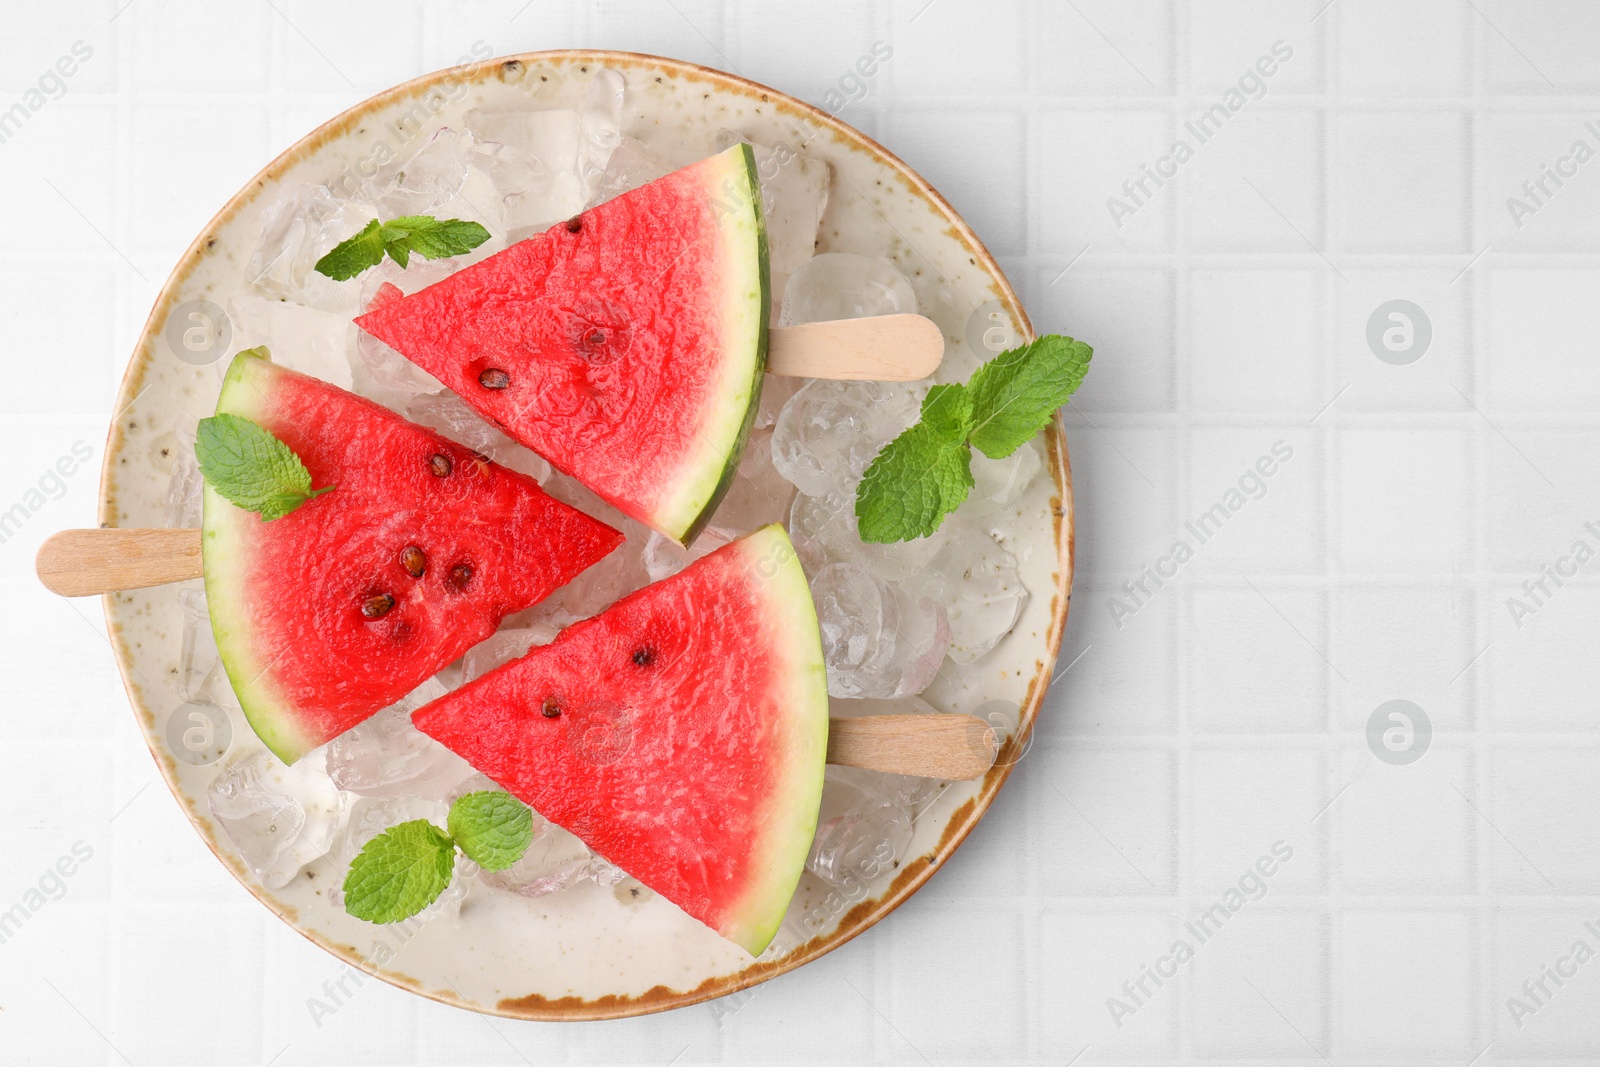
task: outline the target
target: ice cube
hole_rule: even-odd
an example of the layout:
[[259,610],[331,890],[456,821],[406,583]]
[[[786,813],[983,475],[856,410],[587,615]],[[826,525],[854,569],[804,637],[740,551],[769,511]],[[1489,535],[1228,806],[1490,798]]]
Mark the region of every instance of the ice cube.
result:
[[813,574],[830,563],[848,562],[861,564],[878,576],[890,581],[902,581],[925,570],[943,544],[945,537],[942,528],[925,537],[900,542],[868,543],[862,541],[854,508],[856,495],[852,492],[831,492],[819,497],[797,495],[792,505],[788,527],[797,552],[808,573]]
[[297,185],[283,188],[263,212],[261,238],[247,265],[246,274],[253,286],[270,296],[344,314],[354,309],[361,284],[354,279],[338,282],[314,271],[314,264],[336,245],[357,233],[379,214],[375,205],[365,201],[338,198],[323,185]]
[[549,622],[540,622],[528,627],[503,628],[468,651],[463,658],[463,682],[472,681],[501,665],[525,654],[534,646],[548,644],[559,634],[561,628]]
[[467,762],[417,729],[411,722],[411,713],[429,701],[446,694],[447,688],[438,680],[430,679],[400,702],[380,712],[331,741],[327,747],[327,769],[334,783],[343,790],[371,797],[407,796],[441,800],[452,788],[474,772]]
[[974,449],[971,458],[971,467],[975,483],[961,509],[963,515],[975,518],[989,515],[1016,502],[1041,469],[1043,463],[1033,442],[1026,442],[1009,456],[1001,459],[991,459]]
[[818,827],[807,862],[807,869],[832,884],[867,883],[891,871],[905,857],[912,838],[913,820],[911,806],[887,779],[900,778],[854,768],[831,766],[827,767]]
[[814,380],[799,390],[784,406],[777,419],[771,440],[773,461],[778,471],[803,493],[816,497],[837,491],[853,490],[867,467],[885,445],[919,418],[921,398],[927,387],[918,384],[865,381]]
[[549,464],[541,457],[517,443],[483,419],[451,391],[446,390],[439,393],[417,395],[406,405],[405,414],[413,421],[428,427],[449,439],[465,446],[500,464],[525,474],[537,481],[543,481],[552,473]]
[[632,137],[622,136],[614,149],[598,182],[594,196],[589,206],[595,206],[664,176],[674,169],[655,156],[643,143]]
[[[433,376],[375,337],[358,327],[356,331],[356,350],[358,361],[353,367],[365,375],[358,377],[358,390],[400,411],[416,396],[442,392],[445,387]],[[455,261],[450,259],[431,261],[413,256],[406,269],[388,258],[361,276],[360,308],[369,312],[380,298],[394,299],[396,294],[410,295],[448,276],[455,270]]]
[[187,585],[178,592],[179,607],[184,620],[179,659],[179,691],[184,700],[192,700],[198,695],[208,676],[219,662],[219,654],[210,620],[204,587]]
[[383,166],[368,184],[366,193],[378,206],[380,217],[388,219],[414,215],[432,215],[443,218],[439,209],[457,199],[466,183],[470,152],[475,141],[470,133],[445,127],[439,130],[412,155],[394,160]]
[[947,612],[950,631],[949,656],[959,664],[971,664],[986,654],[1014,627],[1030,594],[1022,582],[1016,556],[1001,546],[978,525],[953,517],[946,520],[946,541],[925,572],[907,583],[919,594],[943,604]]
[[918,312],[916,296],[910,283],[887,258],[846,253],[822,253],[799,266],[789,278],[783,294],[782,325],[789,325],[892,314]]
[[537,897],[562,890],[597,872],[599,865],[611,866],[597,859],[579,838],[534,814],[534,838],[524,854],[512,867],[499,871],[481,870],[477,878],[487,885],[529,897]]
[[818,615],[830,694],[839,697],[899,697],[921,692],[934,678],[951,639],[944,607],[934,599],[898,589],[855,563],[837,563],[821,568],[810,583]]
[[587,569],[540,605],[546,615],[557,610],[579,620],[598,613],[621,597],[651,581],[641,555],[652,531],[621,513],[574,479],[558,472],[553,474],[542,484],[549,494],[622,532],[626,541],[600,561]]
[[[474,109],[466,114],[466,126],[478,141],[497,143],[511,149],[513,154],[495,153],[492,165],[482,163],[503,193],[506,214],[507,242],[513,243],[579,213],[586,203],[586,191],[577,171],[582,118],[572,109],[485,111]],[[498,168],[510,166],[514,170],[503,173]]]
[[351,797],[337,788],[328,776],[320,754],[312,753],[287,767],[268,751],[257,748],[226,762],[208,789],[208,808],[249,869],[267,889],[286,886],[306,864],[329,852]]
[[753,424],[753,429],[760,430],[771,428],[775,423],[779,413],[788,400],[811,379],[782,375],[766,374],[759,404],[757,416]]
[[608,68],[600,68],[589,83],[580,116],[580,133],[578,142],[577,171],[585,193],[585,202],[591,201],[600,186],[611,155],[620,143],[626,79],[618,72]]
[[356,330],[348,315],[334,313],[283,300],[270,300],[254,295],[239,295],[230,300],[228,310],[233,326],[233,347],[240,349],[266,345],[274,362],[348,390],[352,388],[351,352]]
[[196,426],[186,422],[175,428],[171,450],[173,470],[163,502],[163,525],[168,528],[195,528],[202,524],[204,480],[200,472],[195,451]]
[[651,582],[659,582],[680,572],[691,562],[699,559],[732,540],[735,536],[728,531],[717,527],[707,527],[688,549],[673,540],[653,531],[647,539],[642,555],[642,561]]

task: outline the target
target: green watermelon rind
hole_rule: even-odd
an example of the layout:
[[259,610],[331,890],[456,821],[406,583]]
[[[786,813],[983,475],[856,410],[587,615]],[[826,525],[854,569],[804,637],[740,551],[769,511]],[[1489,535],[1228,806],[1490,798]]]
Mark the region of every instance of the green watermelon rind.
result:
[[[816,833],[823,788],[829,725],[829,699],[819,624],[806,576],[791,541],[781,525],[769,525],[742,539],[742,548],[765,584],[767,608],[778,632],[788,634],[790,651],[788,705],[796,719],[796,746],[787,765],[794,770],[785,780],[786,788],[771,797],[768,810],[784,821],[772,826],[764,843],[752,851],[768,860],[767,873],[725,917],[720,933],[758,957],[775,937],[799,883]],[[771,576],[762,572],[772,560]]]
[[[747,255],[754,249],[756,293],[743,293],[741,322],[730,327],[727,352],[754,351],[748,378],[739,378],[739,390],[723,398],[718,407],[730,414],[709,429],[707,448],[717,448],[723,456],[722,465],[690,464],[688,480],[661,503],[653,526],[687,546],[701,533],[732,485],[757,414],[766,367],[771,308],[769,249],[757,168],[751,144],[742,143],[724,154],[731,160],[736,156],[743,164],[731,174],[725,173],[710,194],[717,211],[724,211],[727,179],[745,182],[735,201],[743,206],[722,214],[718,223],[731,235],[726,247],[730,255]],[[740,326],[755,328],[754,343],[732,344]],[[738,429],[730,435],[717,432],[736,423]],[[717,443],[719,436],[728,440],[726,449]],[[749,240],[748,228],[754,228],[754,243]]]
[[[317,744],[303,733],[268,679],[269,664],[259,662],[255,652],[255,636],[248,621],[250,616],[236,600],[251,588],[247,570],[252,556],[243,538],[249,523],[261,522],[258,516],[231,504],[207,483],[203,493],[202,552],[208,608],[219,657],[244,714],[256,735],[284,764],[292,764]],[[236,355],[226,374],[215,411],[259,421],[273,387],[271,360],[251,352]]]

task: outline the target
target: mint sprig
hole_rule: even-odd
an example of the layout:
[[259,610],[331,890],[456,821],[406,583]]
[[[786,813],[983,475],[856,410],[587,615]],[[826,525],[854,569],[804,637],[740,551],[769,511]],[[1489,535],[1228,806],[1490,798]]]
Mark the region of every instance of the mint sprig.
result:
[[408,266],[410,253],[414,252],[426,259],[438,259],[470,252],[489,239],[489,231],[478,223],[459,219],[439,220],[425,214],[397,218],[385,223],[373,219],[358,233],[337,245],[314,265],[316,271],[338,281],[347,280],[380,263],[386,254],[404,269]]
[[450,807],[447,833],[426,820],[413,820],[395,825],[372,838],[353,860],[343,885],[346,912],[355,917],[378,924],[394,923],[415,915],[436,901],[448,886],[454,873],[456,849],[487,870],[505,870],[522,857],[532,840],[532,810],[503,791],[481,791],[460,796]]
[[970,456],[973,447],[992,459],[1006,458],[1039,432],[1082,383],[1092,356],[1092,348],[1080,341],[1060,335],[1044,335],[1026,345],[1000,354],[979,368],[966,384],[936,384],[923,400],[920,420],[884,447],[867,468],[858,488],[855,509],[859,533],[864,542],[886,543],[928,536],[965,500],[974,483]]
[[313,490],[311,476],[301,459],[287,445],[257,423],[233,414],[223,413],[199,421],[194,449],[203,477],[220,495],[242,509],[258,512],[264,522],[283,517],[311,499],[333,489],[333,485]]

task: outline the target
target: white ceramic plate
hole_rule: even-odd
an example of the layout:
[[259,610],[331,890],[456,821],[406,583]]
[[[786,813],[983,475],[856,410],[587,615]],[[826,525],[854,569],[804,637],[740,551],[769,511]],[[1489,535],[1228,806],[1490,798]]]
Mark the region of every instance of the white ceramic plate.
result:
[[[806,874],[776,945],[757,962],[653,894],[640,897],[587,883],[534,901],[490,890],[475,892],[457,917],[411,926],[375,927],[350,918],[323,897],[339,873],[326,861],[315,862],[284,888],[269,891],[255,880],[210,817],[205,795],[218,765],[197,766],[174,758],[167,727],[181,701],[176,681],[183,621],[174,586],[108,596],[106,610],[126,687],[160,771],[205,841],[251,893],[301,933],[345,961],[396,985],[480,1011],[527,1018],[591,1019],[654,1012],[734,992],[810,961],[873,925],[920,888],[981,819],[1022,749],[1049,680],[1066,616],[1072,571],[1073,518],[1068,458],[1059,419],[1042,439],[1049,466],[1016,506],[1014,544],[1030,596],[1018,625],[961,685],[942,678],[924,695],[939,711],[980,712],[1011,731],[996,768],[982,781],[950,784],[920,817],[908,857],[870,884],[845,894]],[[996,263],[958,214],[921,178],[870,139],[812,106],[737,77],[686,63],[627,53],[565,51],[527,54],[431,74],[377,96],[323,126],[278,158],[228,203],[182,257],[157,302],[123,382],[107,446],[100,512],[102,525],[157,527],[177,445],[173,430],[212,412],[218,387],[217,371],[180,360],[164,338],[174,309],[200,298],[221,306],[246,287],[244,267],[260,236],[261,212],[280,184],[334,182],[347,169],[361,175],[383,151],[411,150],[441,124],[458,128],[468,109],[577,107],[596,68],[620,70],[629,85],[624,128],[677,166],[710,153],[717,130],[734,127],[759,143],[789,142],[830,163],[835,176],[817,250],[886,255],[914,282],[921,311],[937,320],[948,338],[943,380],[964,380],[978,363],[976,334],[996,322],[1031,336],[1024,311]],[[241,718],[231,723],[234,753],[260,745]]]

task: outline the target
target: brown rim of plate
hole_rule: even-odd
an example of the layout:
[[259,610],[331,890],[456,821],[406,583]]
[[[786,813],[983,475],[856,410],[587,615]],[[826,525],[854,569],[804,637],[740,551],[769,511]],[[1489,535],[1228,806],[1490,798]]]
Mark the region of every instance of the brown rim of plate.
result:
[[[659,985],[637,996],[504,998],[492,1005],[467,1002],[452,990],[428,990],[414,977],[376,967],[351,946],[333,943],[302,928],[290,910],[268,897],[233,858],[223,852],[175,783],[173,763],[156,748],[153,713],[146,707],[130,674],[132,657],[113,614],[114,594],[104,597],[104,609],[125,690],[140,718],[147,744],[171,792],[181,801],[204,842],[251,894],[303,936],[346,963],[395,986],[447,1004],[511,1018],[576,1021],[629,1017],[692,1005],[740,991],[806,964],[857,936],[903,903],[948,859],[980,821],[1026,748],[1056,660],[1069,607],[1075,548],[1071,472],[1062,417],[1058,412],[1044,435],[1049,465],[1058,492],[1052,499],[1052,520],[1058,551],[1045,660],[1038,661],[1019,713],[1017,731],[1002,747],[995,764],[982,781],[979,793],[953,811],[934,850],[903,863],[882,900],[866,899],[844,915],[833,933],[810,940],[780,960],[753,963],[734,975],[711,979],[692,989],[678,992]],[[109,527],[117,517],[111,475],[122,447],[121,414],[134,403],[156,341],[156,325],[165,322],[179,288],[206,253],[214,232],[285,171],[355,125],[373,109],[416,95],[448,79],[476,83],[513,64],[569,64],[629,68],[650,67],[762,100],[830,130],[899,174],[911,190],[932,204],[994,282],[999,298],[1030,338],[1032,326],[1004,272],[974,232],[943,196],[896,156],[859,131],[817,107],[743,77],[683,61],[634,52],[568,49],[516,54],[448,68],[418,77],[363,101],[318,127],[275,158],[223,207],[185,251],[158,295],[119,389],[116,417],[109,430],[100,487],[100,523]]]

